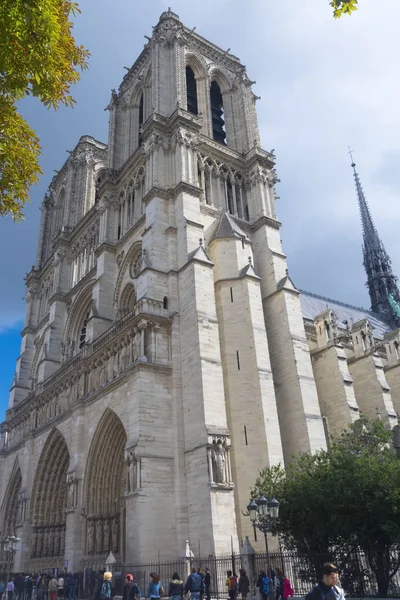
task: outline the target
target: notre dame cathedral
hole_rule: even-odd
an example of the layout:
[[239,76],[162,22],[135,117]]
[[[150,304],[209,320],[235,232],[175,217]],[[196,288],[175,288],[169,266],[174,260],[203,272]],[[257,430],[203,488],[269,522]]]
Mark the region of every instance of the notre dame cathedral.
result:
[[364,257],[373,311],[367,311],[298,290],[289,276],[276,213],[274,154],[261,149],[252,82],[238,59],[184,26],[170,9],[162,14],[146,46],[109,101],[109,144],[84,135],[50,185],[41,207],[41,222],[36,262],[26,279],[26,319],[5,422],[1,426],[0,474],[0,536],[16,535],[22,540],[13,569],[33,570],[68,565],[69,570],[102,566],[111,550],[119,562],[130,564],[151,560],[158,554],[166,559],[182,556],[187,540],[204,555],[229,553],[252,528],[243,512],[249,500],[249,490],[262,467],[287,462],[294,453],[324,449],[330,436],[361,417],[378,418],[397,432],[400,407],[399,293],[390,262],[373,224],[357,171],[353,165],[364,236]]

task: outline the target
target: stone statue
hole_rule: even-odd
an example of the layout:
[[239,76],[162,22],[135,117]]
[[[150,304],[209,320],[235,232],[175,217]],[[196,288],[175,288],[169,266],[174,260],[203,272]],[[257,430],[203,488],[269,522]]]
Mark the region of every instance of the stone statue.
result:
[[119,373],[119,354],[117,349],[114,355],[113,366],[113,378],[114,378],[118,377]]
[[133,451],[129,453],[129,491],[133,491],[137,489],[137,460],[134,452]]
[[85,373],[81,373],[81,374],[78,381],[78,398],[82,398],[84,396],[85,390]]
[[48,555],[50,556],[54,556],[54,528],[51,528],[49,531],[49,548]]
[[87,549],[89,554],[92,554],[94,551],[94,524],[92,520],[91,519],[88,523],[87,538]]
[[60,534],[59,527],[57,527],[55,528],[54,537],[54,556],[59,556],[60,554]]
[[214,481],[221,484],[226,483],[225,468],[226,457],[225,454],[225,449],[220,439],[218,442],[213,444],[213,451],[212,455],[213,461]]
[[116,553],[118,550],[118,521],[116,517],[112,520],[111,528],[111,532],[112,542],[111,546],[112,552]]
[[98,553],[102,552],[102,521],[101,519],[97,519],[95,527],[96,531],[96,553]]
[[123,345],[121,350],[120,357],[120,371],[122,372],[125,370],[126,366],[126,347],[127,346]]
[[43,530],[41,529],[39,529],[37,539],[36,557],[40,557],[42,556],[43,544]]
[[106,553],[110,550],[110,524],[108,519],[105,519],[103,527],[103,549]]
[[68,486],[67,503],[67,509],[73,509],[75,506],[75,493],[76,481],[75,476],[73,473],[68,475],[67,482]]
[[63,526],[61,527],[60,538],[60,549],[59,554],[62,555],[64,554],[65,548],[65,526]]
[[33,534],[31,548],[31,554],[30,552],[31,558],[35,558],[36,556],[37,543],[37,539],[38,535],[37,536],[37,531],[34,531]]
[[43,538],[43,556],[48,556],[49,554],[49,532],[47,528],[46,527]]
[[106,372],[106,366],[104,361],[103,360],[100,366],[99,385],[101,387],[105,385],[106,381],[106,376],[105,378]]

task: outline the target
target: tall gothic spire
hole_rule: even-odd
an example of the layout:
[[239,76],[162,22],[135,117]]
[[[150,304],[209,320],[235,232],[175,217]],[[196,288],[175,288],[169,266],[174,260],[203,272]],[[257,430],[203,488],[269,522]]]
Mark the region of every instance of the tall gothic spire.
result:
[[367,285],[369,292],[371,303],[371,309],[393,326],[400,327],[400,293],[397,284],[397,277],[392,273],[391,261],[378,234],[370,212],[370,211],[351,151],[350,149],[351,164],[353,171],[362,225],[363,241],[363,263],[367,276]]

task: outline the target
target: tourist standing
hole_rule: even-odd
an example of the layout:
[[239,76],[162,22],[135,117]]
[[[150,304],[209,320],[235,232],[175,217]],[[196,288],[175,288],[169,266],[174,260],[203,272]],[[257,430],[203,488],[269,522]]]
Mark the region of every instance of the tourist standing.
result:
[[57,600],[58,584],[58,582],[54,575],[53,575],[49,582],[48,588],[49,600]]
[[269,592],[269,579],[267,575],[265,570],[261,570],[257,581],[256,586],[258,589],[261,596],[262,600],[268,600]]
[[184,587],[183,582],[180,578],[177,572],[173,572],[172,579],[169,585],[169,589],[168,594],[171,600],[182,600],[184,593]]
[[246,570],[241,568],[239,571],[239,575],[240,575],[238,583],[238,592],[240,593],[243,600],[246,600],[248,593],[249,595],[250,587],[250,582],[246,572]]
[[159,574],[152,572],[150,575],[150,581],[147,592],[147,598],[151,600],[159,600],[164,591],[161,585]]
[[211,598],[211,575],[208,567],[205,568],[204,584],[205,590],[206,600],[210,600]]
[[190,592],[192,600],[199,600],[201,595],[204,591],[204,584],[201,575],[197,572],[195,568],[192,568],[191,573],[188,578],[185,585],[184,589],[184,593]]
[[110,572],[105,572],[103,576],[103,582],[100,591],[100,600],[111,600],[112,596],[112,589],[111,585],[112,577],[112,573]]
[[57,591],[57,596],[59,600],[62,600],[64,597],[64,578],[61,576],[60,576],[57,583],[58,588]]
[[4,591],[5,589],[5,584],[3,580],[3,579],[0,578],[0,600],[2,600]]
[[14,594],[14,583],[11,577],[9,581],[7,584],[7,600],[13,600]]
[[306,600],[344,600],[344,594],[342,589],[337,586],[339,579],[339,572],[337,566],[331,563],[324,563],[322,571],[322,577],[319,583],[314,587],[312,591],[307,594]]
[[122,600],[141,600],[141,593],[140,589],[138,585],[134,580],[133,575],[127,573],[123,590]]

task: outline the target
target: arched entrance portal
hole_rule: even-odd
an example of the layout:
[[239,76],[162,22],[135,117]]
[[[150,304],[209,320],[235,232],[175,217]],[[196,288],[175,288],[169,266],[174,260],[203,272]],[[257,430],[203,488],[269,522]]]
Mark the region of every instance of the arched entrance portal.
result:
[[70,458],[66,442],[64,438],[58,430],[53,430],[50,434],[43,449],[36,472],[33,490],[31,507],[32,539],[30,549],[32,567],[36,564],[42,568],[48,566],[63,567],[64,561],[66,514],[67,502],[67,474]]
[[125,529],[123,521],[124,509],[124,498],[123,493],[125,488],[124,473],[124,450],[127,439],[125,430],[121,421],[113,411],[107,410],[100,421],[94,436],[89,453],[85,481],[85,505],[87,518],[86,535],[86,564],[95,567],[104,564],[104,560],[111,550],[119,560],[123,560],[123,537],[122,533]]
[[[18,524],[22,520],[19,516],[21,503],[19,501],[19,495],[21,490],[22,478],[21,471],[18,465],[18,462],[16,462],[11,476],[2,507],[1,530],[3,539],[16,534],[16,528]],[[7,567],[7,559],[2,547],[0,549],[0,568],[3,573]]]

